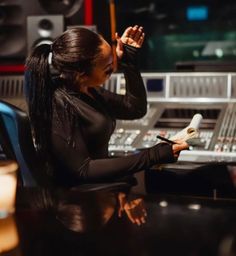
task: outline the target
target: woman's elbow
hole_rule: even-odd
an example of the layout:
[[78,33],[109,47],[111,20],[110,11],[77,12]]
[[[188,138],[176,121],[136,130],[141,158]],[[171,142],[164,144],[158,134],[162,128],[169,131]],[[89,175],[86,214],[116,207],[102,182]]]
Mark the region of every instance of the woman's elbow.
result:
[[140,118],[144,117],[147,113],[147,103],[145,100],[145,103],[141,105],[141,107],[139,109]]
[[133,119],[137,119],[141,118],[145,116],[147,112],[147,101],[140,101],[136,100],[134,101],[130,101],[127,107],[128,110],[129,108],[129,118]]
[[146,115],[147,111],[147,104],[145,107],[144,105],[141,109],[140,107],[136,109],[134,116],[134,119],[138,119],[144,117]]
[[147,108],[142,108],[144,109],[140,110],[138,114],[139,114],[138,118],[141,118],[145,116],[147,112]]

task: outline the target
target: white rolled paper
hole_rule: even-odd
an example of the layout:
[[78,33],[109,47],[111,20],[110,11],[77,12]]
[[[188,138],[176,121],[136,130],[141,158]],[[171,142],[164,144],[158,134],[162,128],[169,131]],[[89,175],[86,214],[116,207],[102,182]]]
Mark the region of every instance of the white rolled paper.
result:
[[198,130],[201,122],[203,118],[201,114],[198,113],[194,115],[190,123],[187,127],[180,131],[169,139],[172,140],[182,140],[187,141],[188,139],[197,138],[199,137],[199,132]]
[[199,129],[199,127],[203,118],[201,114],[197,113],[199,114],[195,114],[192,119],[188,127],[194,128],[195,129]]

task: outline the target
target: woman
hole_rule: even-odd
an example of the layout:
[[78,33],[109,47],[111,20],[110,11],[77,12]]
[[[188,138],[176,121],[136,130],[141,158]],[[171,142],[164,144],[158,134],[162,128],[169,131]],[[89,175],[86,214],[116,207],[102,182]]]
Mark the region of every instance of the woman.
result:
[[108,91],[101,87],[110,76],[113,71],[113,59],[111,47],[102,36],[84,28],[77,27],[66,31],[50,45],[40,45],[33,50],[26,63],[28,80],[27,78],[29,113],[35,139],[36,147],[44,161],[54,168],[52,175],[57,184],[68,186],[74,186],[82,183],[115,180],[145,169],[157,164],[177,161],[176,160],[180,151],[189,147],[185,142],[173,145],[166,143],[161,143],[138,153],[124,157],[112,158],[108,157],[108,142],[115,128],[116,119],[137,119],[145,115],[147,105],[145,88],[139,71],[136,64],[137,49],[142,47],[144,36],[143,27],[135,26],[127,28],[121,37],[117,36],[117,42],[116,53],[126,80],[126,95],[118,95]]

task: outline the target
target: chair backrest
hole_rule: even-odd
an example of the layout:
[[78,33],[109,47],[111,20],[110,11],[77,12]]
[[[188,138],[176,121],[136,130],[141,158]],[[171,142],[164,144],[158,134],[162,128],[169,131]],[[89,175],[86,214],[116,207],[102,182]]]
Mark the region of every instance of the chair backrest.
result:
[[6,144],[1,146],[10,154],[10,157],[14,157],[17,162],[18,162],[20,170],[20,175],[22,180],[23,186],[31,187],[37,185],[35,174],[35,167],[37,163],[35,148],[33,142],[32,137],[29,120],[27,114],[22,110],[10,104],[0,100],[0,127],[1,143]]

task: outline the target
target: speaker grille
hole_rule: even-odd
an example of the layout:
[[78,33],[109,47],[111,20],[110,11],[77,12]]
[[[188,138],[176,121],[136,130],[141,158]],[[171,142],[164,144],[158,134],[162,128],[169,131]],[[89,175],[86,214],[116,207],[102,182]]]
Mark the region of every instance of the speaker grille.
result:
[[27,19],[27,36],[28,52],[34,47],[42,43],[49,43],[51,42],[64,31],[64,17],[61,15],[41,15],[37,16],[28,16]]
[[12,76],[0,76],[0,91],[1,99],[6,98],[20,98],[24,97],[23,90],[24,76],[20,75],[18,76],[14,76],[10,75]]
[[54,14],[62,14],[67,18],[72,16],[77,13],[80,9],[83,3],[83,0],[60,0],[62,1],[54,0],[49,0],[51,1],[45,0],[39,0],[39,2],[42,7],[47,13]]
[[[30,32],[32,38],[27,42],[27,25],[26,21],[28,16],[50,15],[52,16],[61,15],[65,18],[66,26],[79,24],[83,24],[83,4],[83,0],[13,0],[0,0],[0,63],[8,63],[13,60],[16,63],[23,63],[27,54],[27,43],[31,46],[38,43],[41,37],[41,36],[36,33],[37,29],[33,30],[33,28]],[[53,29],[49,39],[53,40],[56,36],[64,31],[64,27],[58,32],[55,31],[61,26],[58,19],[51,18],[50,20],[56,29]]]
[[0,57],[5,58],[16,56],[22,56],[25,48],[25,31],[24,22],[25,24],[24,16],[24,12],[22,7],[19,1],[0,1]]

